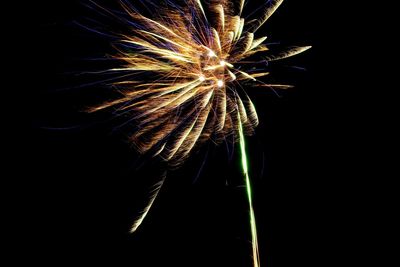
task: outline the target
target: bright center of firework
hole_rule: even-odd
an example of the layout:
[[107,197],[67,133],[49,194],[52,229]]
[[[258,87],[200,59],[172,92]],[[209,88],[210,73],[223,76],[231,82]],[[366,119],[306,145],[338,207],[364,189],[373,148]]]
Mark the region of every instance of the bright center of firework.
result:
[[220,63],[221,66],[225,66],[226,64],[227,63],[223,60],[221,60]]
[[216,55],[214,51],[210,50],[208,54],[209,57],[216,57]]
[[204,75],[200,75],[199,78],[200,81],[203,82],[207,79],[205,77]]
[[224,83],[222,80],[218,80],[217,82],[217,86],[220,87],[221,87],[225,84]]

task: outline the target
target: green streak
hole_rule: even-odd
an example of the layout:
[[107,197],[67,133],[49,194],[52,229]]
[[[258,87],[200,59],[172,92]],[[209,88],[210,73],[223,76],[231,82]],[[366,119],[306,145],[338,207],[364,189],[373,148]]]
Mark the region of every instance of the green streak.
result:
[[250,179],[248,171],[248,163],[246,151],[246,146],[243,131],[243,126],[239,115],[239,138],[241,153],[242,170],[245,177],[246,187],[249,205],[250,223],[252,239],[253,267],[259,267],[260,265],[257,234],[256,223],[252,200],[252,193]]

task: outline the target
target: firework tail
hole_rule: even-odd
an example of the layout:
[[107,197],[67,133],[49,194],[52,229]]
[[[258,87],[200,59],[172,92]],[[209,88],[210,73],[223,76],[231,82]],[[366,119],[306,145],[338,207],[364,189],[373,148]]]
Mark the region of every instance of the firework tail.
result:
[[249,205],[249,217],[250,221],[252,250],[253,264],[254,267],[260,267],[259,249],[258,246],[257,230],[252,198],[252,192],[250,179],[248,169],[248,161],[246,151],[246,147],[242,123],[239,116],[239,139],[241,158],[242,169],[245,180],[247,196]]

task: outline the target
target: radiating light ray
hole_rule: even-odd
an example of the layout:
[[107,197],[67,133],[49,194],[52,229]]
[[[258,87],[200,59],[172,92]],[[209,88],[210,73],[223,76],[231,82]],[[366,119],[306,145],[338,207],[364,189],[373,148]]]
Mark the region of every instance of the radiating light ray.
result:
[[219,15],[220,31],[222,33],[226,32],[225,31],[225,15],[224,8],[222,4],[217,4],[215,8],[217,12]]
[[258,20],[257,19],[257,24],[254,29],[253,32],[257,31],[272,15],[279,7],[283,2],[283,0],[271,0],[268,2],[270,2],[269,6],[266,7],[263,17]]
[[239,3],[239,15],[241,15],[242,14],[245,2],[245,0],[240,0]]
[[256,48],[261,44],[268,38],[266,37],[267,36],[263,37],[253,40],[253,42],[250,48],[250,50],[254,50],[252,49]]
[[207,17],[202,4],[201,1],[202,0],[195,0],[203,15],[205,19],[206,21],[207,19]]
[[311,46],[301,46],[299,47],[291,47],[278,53],[266,56],[265,58],[269,61],[275,61],[291,57],[304,52],[311,48]]

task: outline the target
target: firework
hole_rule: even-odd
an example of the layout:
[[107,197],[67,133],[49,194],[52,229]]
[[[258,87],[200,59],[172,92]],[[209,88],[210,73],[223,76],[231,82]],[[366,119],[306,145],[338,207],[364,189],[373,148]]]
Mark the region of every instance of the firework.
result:
[[[175,166],[183,162],[193,150],[210,140],[217,143],[229,136],[240,142],[243,171],[245,177],[250,208],[250,219],[253,249],[253,258],[254,266],[259,266],[256,226],[252,202],[250,180],[248,175],[244,136],[252,134],[259,121],[255,107],[245,91],[253,87],[261,87],[285,89],[290,85],[268,83],[269,72],[265,70],[266,63],[296,55],[311,47],[293,47],[277,54],[272,54],[265,42],[267,36],[258,36],[257,31],[263,25],[282,3],[282,0],[265,1],[264,10],[260,18],[247,21],[242,16],[245,6],[245,0],[212,0],[208,1],[188,0],[182,5],[170,3],[160,6],[152,17],[144,16],[127,1],[121,1],[121,5],[128,16],[131,23],[130,31],[119,35],[119,40],[115,45],[117,52],[114,58],[122,62],[121,67],[110,69],[110,72],[131,74],[132,79],[113,83],[122,94],[120,98],[106,102],[91,109],[91,112],[114,107],[117,114],[128,114],[138,127],[131,136],[131,141],[141,153],[149,153],[162,159]],[[141,216],[134,224],[132,231],[136,230],[149,210],[165,178],[154,188],[152,198]]]

